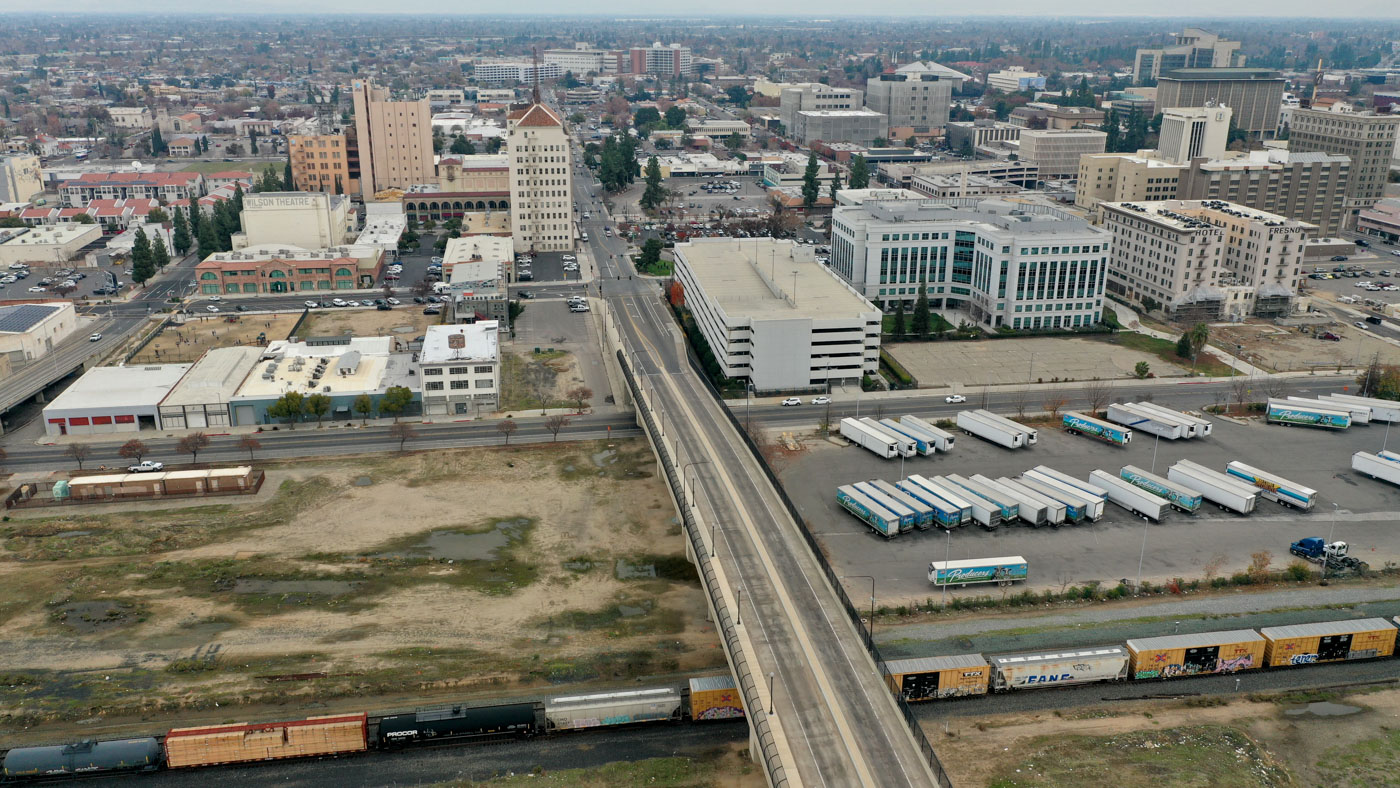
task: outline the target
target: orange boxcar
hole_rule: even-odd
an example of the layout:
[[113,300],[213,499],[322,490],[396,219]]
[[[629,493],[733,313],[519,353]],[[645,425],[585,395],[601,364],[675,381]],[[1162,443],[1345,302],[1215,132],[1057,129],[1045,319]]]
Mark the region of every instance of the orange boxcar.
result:
[[238,724],[169,730],[165,742],[167,765],[172,768],[190,767],[360,752],[367,750],[367,713],[318,717],[294,721],[253,724]]

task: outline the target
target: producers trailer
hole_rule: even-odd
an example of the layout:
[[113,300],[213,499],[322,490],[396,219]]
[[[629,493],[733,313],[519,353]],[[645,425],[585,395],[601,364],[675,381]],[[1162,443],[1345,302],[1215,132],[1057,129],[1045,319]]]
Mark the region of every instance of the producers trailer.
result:
[[956,418],[956,425],[965,432],[1006,448],[1020,448],[1027,445],[1027,436],[1025,432],[1009,428],[996,422],[986,419],[980,415],[981,411],[960,411]]
[[1258,488],[1263,497],[1285,506],[1303,511],[1311,510],[1316,502],[1317,491],[1266,471],[1232,460],[1226,467],[1226,473]]
[[905,479],[895,483],[895,487],[906,494],[922,502],[933,510],[935,524],[945,530],[949,530],[962,524],[962,510],[924,487]]
[[1035,445],[1038,441],[1038,432],[1034,429],[1020,424],[1009,419],[983,409],[973,411],[988,420],[1002,425],[1010,429],[1022,432],[1026,435],[1026,445]]
[[1155,436],[1172,440],[1190,437],[1190,427],[1187,423],[1137,408],[1131,404],[1115,404],[1108,405],[1107,412],[1108,420]]
[[1371,408],[1366,405],[1336,403],[1316,398],[1307,398],[1287,395],[1286,400],[1302,407],[1314,407],[1329,410],[1335,410],[1347,413],[1351,416],[1352,424],[1369,424],[1371,420]]
[[900,531],[899,516],[891,512],[849,484],[837,488],[837,501],[840,506],[857,517],[881,535],[890,538],[897,535]]
[[877,433],[896,441],[899,454],[905,457],[915,456],[917,452],[913,441],[906,436],[883,426],[872,418],[863,417],[857,420],[860,424]]
[[929,496],[934,496],[945,502],[949,507],[958,512],[959,525],[965,525],[973,521],[972,506],[967,500],[929,479],[917,474],[912,474],[903,481],[918,488]]
[[1090,479],[1107,490],[1110,501],[1136,515],[1146,517],[1154,522],[1159,522],[1165,512],[1170,509],[1170,504],[1164,499],[1100,470],[1090,471]]
[[1400,402],[1367,397],[1339,394],[1324,394],[1317,397],[1326,407],[1332,404],[1343,405],[1358,405],[1370,408],[1372,420],[1392,423],[1400,421]]
[[916,416],[906,415],[900,418],[900,423],[921,431],[933,437],[937,450],[943,452],[951,451],[955,442],[955,435]]
[[1090,517],[1090,512],[1094,501],[1083,495],[1067,491],[1061,487],[1047,483],[1040,479],[1023,474],[1013,480],[1031,490],[1061,503],[1065,508],[1067,522],[1078,523]]
[[1377,453],[1357,452],[1352,456],[1351,467],[1356,471],[1375,479],[1386,481],[1392,484],[1400,485],[1400,454],[1392,453],[1385,450]]
[[988,530],[995,529],[1001,522],[1001,512],[1000,507],[941,477],[924,478],[924,484],[940,494],[960,504],[966,504],[970,510],[972,520]]
[[1277,423],[1289,426],[1297,425],[1322,427],[1328,429],[1343,430],[1350,427],[1352,420],[1349,412],[1339,409],[1329,409],[1313,406],[1308,406],[1290,401],[1270,398],[1267,403],[1266,418],[1267,423]]
[[1018,556],[931,562],[929,566],[929,581],[936,586],[994,583],[1002,584],[1028,579],[1028,565],[1025,558]]
[[852,486],[868,498],[894,514],[899,518],[901,532],[912,530],[917,519],[917,513],[911,508],[890,496],[871,482],[855,482]]
[[899,489],[895,485],[883,480],[872,480],[868,483],[887,496],[915,512],[914,527],[923,530],[930,528],[935,522],[935,514],[932,507]]
[[1242,514],[1248,514],[1254,511],[1258,496],[1257,489],[1225,474],[1219,473],[1187,460],[1181,460],[1169,468],[1168,479],[1199,492],[1203,498],[1214,503],[1220,508]]
[[1132,431],[1122,426],[1103,421],[1077,412],[1066,412],[1062,417],[1062,424],[1067,433],[1089,436],[1114,445],[1125,446],[1132,440]]
[[1171,409],[1149,402],[1132,403],[1133,408],[1140,411],[1157,414],[1186,422],[1191,427],[1189,437],[1194,438],[1211,436],[1213,426],[1210,421],[1192,414]]
[[1179,511],[1190,514],[1194,513],[1199,509],[1202,502],[1202,496],[1195,490],[1131,465],[1121,467],[1119,476],[1122,480],[1167,500],[1171,506]]
[[886,459],[897,457],[900,453],[899,443],[883,433],[870,429],[860,422],[851,418],[843,418],[840,423],[840,434],[845,438],[861,446]]
[[950,474],[942,477],[966,491],[987,501],[997,506],[1000,512],[1002,521],[1009,524],[1019,516],[1018,505],[1008,494],[983,485],[956,474]]
[[1046,523],[1057,528],[1065,522],[1067,515],[1065,504],[1033,490],[1017,481],[1006,477],[998,477],[996,480],[1000,485],[1019,497],[1023,502],[1021,511],[1026,512],[1025,502],[1029,502],[1035,506],[1043,507]]
[[881,419],[878,424],[893,433],[913,442],[916,452],[921,455],[926,456],[932,455],[937,451],[935,441],[929,436],[925,436],[911,427],[905,426],[891,419]]
[[1049,523],[1047,507],[1039,496],[1031,496],[1021,490],[976,473],[968,479],[993,493],[1000,499],[1005,499],[1015,503],[1018,518],[1034,527],[1040,527]]

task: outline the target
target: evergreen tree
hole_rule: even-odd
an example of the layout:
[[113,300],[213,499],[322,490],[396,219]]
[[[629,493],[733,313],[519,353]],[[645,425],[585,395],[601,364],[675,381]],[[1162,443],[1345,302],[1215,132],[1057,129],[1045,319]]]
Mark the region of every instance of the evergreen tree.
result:
[[150,151],[153,156],[160,156],[166,149],[166,144],[164,141],[159,127],[154,127],[150,139]]
[[853,189],[866,189],[869,185],[869,172],[868,165],[863,155],[858,155],[853,158],[850,169],[850,175],[848,184],[848,188]]
[[922,276],[919,283],[919,294],[916,300],[912,320],[912,331],[921,339],[928,339],[930,332],[932,321],[927,295],[927,286]]
[[235,183],[235,189],[232,202],[233,206],[234,217],[238,221],[239,229],[241,230],[241,222],[242,212],[244,208],[244,194],[240,183]]
[[339,195],[343,194],[343,186],[341,178],[339,175],[336,175],[334,183],[334,194]]
[[471,155],[475,154],[475,148],[473,144],[462,135],[455,135],[448,151],[454,154],[463,155]]
[[282,190],[287,191],[295,191],[295,187],[294,183],[292,165],[289,155],[284,164],[284,169],[282,181]]
[[163,240],[158,234],[151,242],[151,258],[154,269],[158,271],[161,270],[170,263],[171,258]]
[[217,239],[219,251],[230,251],[232,248],[231,235],[238,231],[237,219],[232,210],[232,202],[224,201],[215,204],[213,226]]
[[1110,108],[1107,114],[1104,122],[1103,129],[1106,133],[1105,147],[1105,151],[1110,153],[1121,152],[1121,137],[1120,120],[1116,109]]
[[837,195],[841,188],[840,177],[839,171],[833,170],[833,178],[830,185],[829,196],[834,206],[836,202]]
[[144,284],[154,273],[154,268],[150,243],[142,227],[138,227],[131,255],[133,280],[139,284]]
[[183,257],[188,251],[192,243],[189,224],[183,209],[177,206],[174,210],[172,243],[177,254]]
[[1176,344],[1176,354],[1179,358],[1186,359],[1192,358],[1193,354],[1193,348],[1190,334],[1184,332]]
[[801,190],[804,208],[811,209],[819,199],[819,190],[818,179],[819,165],[815,153],[809,153],[809,158],[804,172]]
[[199,253],[202,257],[206,257],[219,251],[218,246],[218,240],[211,220],[207,213],[196,209],[196,236],[198,244]]
[[666,191],[662,184],[662,178],[658,159],[653,155],[648,161],[645,171],[645,190],[639,201],[640,206],[645,210],[654,210],[666,201]]
[[906,317],[904,303],[902,299],[896,303],[895,315],[893,321],[892,334],[895,339],[904,339],[906,335]]
[[257,155],[259,152],[257,146],[257,134],[254,132],[250,132],[249,151],[251,155]]

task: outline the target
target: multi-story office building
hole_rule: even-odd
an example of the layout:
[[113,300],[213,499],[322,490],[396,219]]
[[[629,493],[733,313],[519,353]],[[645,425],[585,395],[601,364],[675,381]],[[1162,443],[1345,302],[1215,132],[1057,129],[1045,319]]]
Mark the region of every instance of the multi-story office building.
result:
[[498,324],[494,321],[480,321],[473,324],[427,327],[419,357],[419,369],[422,386],[423,413],[424,417],[478,415],[483,412],[489,413],[495,409],[500,391],[499,337]]
[[1165,110],[1161,119],[1158,150],[1162,158],[1175,163],[1185,163],[1199,157],[1218,159],[1223,157],[1228,143],[1229,127],[1233,112],[1229,107],[1216,105],[1196,108],[1174,108]]
[[649,47],[633,47],[628,52],[628,73],[653,75],[663,78],[673,78],[692,75],[693,69],[692,49],[677,44],[665,45],[657,42]]
[[1179,318],[1189,320],[1288,315],[1302,276],[1302,262],[1307,239],[1318,229],[1313,225],[1228,202],[1167,200],[1154,202],[1101,203],[1106,229],[1113,234],[1113,248],[1107,286],[1108,292],[1138,305],[1156,305]]
[[865,103],[870,110],[886,115],[891,136],[901,140],[911,135],[926,135],[944,127],[948,122],[953,83],[934,73],[915,74],[895,72],[878,75],[866,82]]
[[789,136],[805,145],[818,141],[829,142],[848,142],[869,146],[874,140],[884,138],[887,134],[886,119],[883,114],[866,110],[817,110],[796,112],[793,127],[788,129]]
[[1071,215],[1045,206],[1022,205],[993,200],[906,200],[869,200],[859,205],[839,206],[833,211],[831,269],[871,299],[890,307],[902,300],[909,311],[923,288],[932,308],[964,311],[970,320],[993,330],[1003,327],[1015,329],[1072,328],[1093,325],[1101,320],[1110,235]]
[[[504,84],[523,83],[530,84],[536,81],[536,64],[531,61],[479,63],[474,66],[474,74],[478,82],[488,84]],[[541,62],[538,66],[538,78],[542,81],[562,78],[565,69],[559,63]]]
[[684,302],[726,377],[748,379],[758,391],[798,390],[856,381],[878,369],[882,317],[876,307],[815,260],[814,248],[785,240],[713,238],[678,244],[675,248],[675,277],[684,295]]
[[1085,129],[1057,130],[1039,130],[1025,129],[1019,135],[1019,156],[1021,160],[1037,166],[1041,177],[1072,177],[1078,172],[1081,157],[1087,154],[1104,153],[1107,135],[1104,131]]
[[608,50],[591,48],[579,43],[572,49],[549,49],[542,53],[543,63],[556,65],[564,72],[571,72],[577,77],[581,77],[591,72],[599,74],[617,72],[618,60],[617,53]]
[[1239,53],[1240,42],[1223,40],[1218,36],[1197,28],[1188,28],[1176,34],[1176,44],[1170,47],[1137,50],[1134,68],[1135,81],[1140,85],[1158,79],[1162,73],[1184,68],[1227,68],[1244,66],[1245,56]]
[[43,192],[41,163],[39,157],[31,155],[0,155],[0,203],[26,203],[37,194]]
[[1033,102],[1024,106],[1015,108],[1008,117],[1008,123],[1021,128],[1057,130],[1065,130],[1086,127],[1101,127],[1105,118],[1105,113],[1099,109],[1088,107],[1064,107],[1038,102]]
[[833,110],[849,111],[862,109],[864,95],[863,91],[847,88],[835,88],[818,83],[812,83],[782,88],[779,107],[782,124],[789,134],[793,133],[797,123],[796,113],[806,111]]
[[1391,243],[1400,240],[1400,199],[1382,199],[1369,208],[1361,210],[1357,228],[1358,232],[1379,237]]
[[971,80],[971,76],[932,61],[916,61],[895,68],[895,73],[906,75],[913,81],[921,80],[925,75],[936,76],[941,81],[950,83],[952,90],[956,91],[961,89],[964,83]]
[[986,144],[993,142],[1018,140],[1023,127],[990,119],[980,119],[973,121],[949,122],[945,132],[949,146],[956,152],[970,146],[973,151]]
[[1154,151],[1142,151],[1136,154],[1118,153],[1099,153],[1081,157],[1078,172],[1075,205],[1086,210],[1096,210],[1100,203],[1111,202],[1170,199],[1176,197],[1179,181],[1185,165],[1170,162],[1156,156]]
[[1354,112],[1342,112],[1319,109],[1296,109],[1293,113],[1290,129],[1289,149],[1298,152],[1314,151],[1348,156],[1351,162],[1347,193],[1347,209],[1350,214],[1349,223],[1353,224],[1357,213],[1383,197],[1400,127],[1400,115]]
[[372,199],[376,193],[389,188],[405,189],[414,184],[430,181],[433,175],[434,165],[430,102],[426,99],[391,101],[388,91],[365,80],[353,80],[352,91],[356,128],[356,141],[359,157],[361,189],[366,200]]
[[1224,105],[1232,108],[1234,123],[1239,130],[1259,136],[1275,134],[1286,81],[1279,72],[1268,69],[1238,68],[1184,68],[1161,73],[1157,88],[1157,111],[1164,112],[1168,109]]
[[989,73],[986,78],[986,84],[989,89],[993,89],[1008,93],[1017,92],[1025,90],[1045,90],[1046,78],[1037,72],[1026,71],[1023,67],[1015,66],[998,72]]
[[358,148],[355,144],[355,134],[353,128],[341,133],[310,135],[292,135],[287,138],[294,185],[298,191],[315,191],[339,194],[355,194],[361,191]]
[[574,248],[573,232],[574,228],[571,152],[570,142],[561,116],[537,100],[526,108],[510,112],[508,116],[508,142],[512,233],[519,251],[568,251]]

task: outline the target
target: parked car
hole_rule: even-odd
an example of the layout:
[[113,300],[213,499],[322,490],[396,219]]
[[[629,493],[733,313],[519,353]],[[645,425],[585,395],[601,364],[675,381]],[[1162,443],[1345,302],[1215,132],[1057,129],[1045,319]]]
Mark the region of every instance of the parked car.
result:
[[310,300],[304,301],[304,306],[309,309],[315,308],[318,306],[318,302]]
[[437,315],[441,313],[440,307],[434,306],[429,306],[423,309],[422,313],[426,315]]
[[945,403],[951,404],[958,403],[965,403],[967,400],[966,396],[958,394],[945,396]]
[[131,473],[136,473],[155,472],[162,471],[164,467],[162,462],[146,460],[134,465],[128,466],[127,470]]
[[211,295],[207,297],[208,301],[214,302],[218,302],[222,300],[220,295]]
[[216,313],[220,312],[220,308],[211,304],[206,306],[206,310],[211,313]]
[[334,306],[338,307],[342,307],[346,305],[346,303],[343,299],[337,298],[333,298],[331,302]]
[[1338,335],[1331,332],[1323,332],[1317,335],[1317,339],[1328,341],[1341,341],[1341,337]]
[[815,405],[826,405],[831,403],[830,397],[826,396],[818,396],[811,399],[810,404]]
[[800,398],[796,397],[790,397],[782,400],[780,404],[783,406],[800,406],[801,402]]
[[1367,241],[1363,239],[1358,239],[1353,243],[1357,246],[1365,248],[1370,247],[1371,244]]
[[28,292],[33,293],[42,293],[47,291],[47,288],[42,286],[32,286],[28,288]]
[[443,263],[443,258],[439,256],[435,256],[431,258],[431,263],[435,264],[439,264]]
[[1336,255],[1329,258],[1333,261],[1347,261],[1349,258],[1345,255]]

